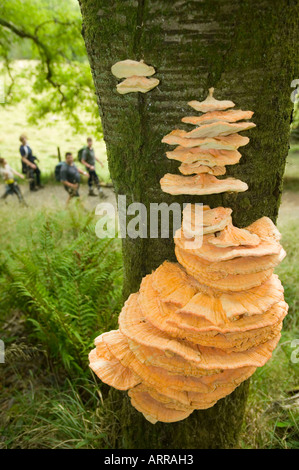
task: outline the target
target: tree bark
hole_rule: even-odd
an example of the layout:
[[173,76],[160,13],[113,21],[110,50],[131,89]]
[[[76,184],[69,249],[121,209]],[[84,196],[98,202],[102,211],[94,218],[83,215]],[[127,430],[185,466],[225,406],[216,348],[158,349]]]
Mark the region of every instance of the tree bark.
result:
[[[142,202],[148,209],[150,203],[201,202],[213,207],[220,206],[233,208],[233,222],[242,228],[265,215],[276,221],[282,190],[282,181],[287,153],[290,122],[293,105],[290,98],[292,80],[298,77],[299,66],[296,51],[298,43],[298,0],[162,0],[79,0],[83,18],[83,34],[93,75],[107,148],[109,167],[116,194],[127,195],[127,203]],[[215,98],[233,100],[238,108],[255,111],[253,118],[257,128],[241,134],[250,136],[250,144],[240,149],[243,156],[239,165],[227,166],[227,173],[246,182],[250,189],[244,193],[212,195],[204,197],[170,196],[161,191],[159,180],[166,172],[177,173],[178,162],[168,160],[164,154],[169,147],[161,143],[161,138],[175,128],[185,128],[180,119],[191,112],[187,102],[193,99],[203,100],[211,86],[215,87]],[[117,400],[121,422],[121,440],[116,444],[122,448],[206,448],[231,447],[235,445],[241,427],[248,388],[248,382],[239,387],[233,394],[219,402],[211,409],[194,413],[181,423],[151,425],[122,398]],[[156,268],[166,259],[175,261],[173,239],[124,239],[123,244],[124,274],[124,297],[138,290],[142,277]],[[159,87],[145,94],[135,93],[120,96],[116,90],[117,79],[111,73],[111,67],[116,61],[127,59],[143,60],[156,68]]]

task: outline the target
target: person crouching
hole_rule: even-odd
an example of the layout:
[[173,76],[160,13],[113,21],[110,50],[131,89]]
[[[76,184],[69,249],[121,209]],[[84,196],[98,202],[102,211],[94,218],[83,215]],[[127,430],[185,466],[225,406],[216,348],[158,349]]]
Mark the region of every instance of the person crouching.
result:
[[60,180],[69,195],[67,202],[67,205],[72,197],[79,197],[80,174],[87,175],[87,172],[83,171],[77,167],[74,163],[73,156],[71,152],[67,152],[65,156],[65,163],[61,166],[60,175]]

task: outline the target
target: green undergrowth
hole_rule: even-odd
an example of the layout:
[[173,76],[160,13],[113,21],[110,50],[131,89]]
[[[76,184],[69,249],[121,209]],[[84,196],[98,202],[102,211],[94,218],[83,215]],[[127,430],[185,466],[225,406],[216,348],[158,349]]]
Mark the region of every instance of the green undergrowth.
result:
[[96,334],[115,327],[121,302],[122,263],[120,251],[119,240],[109,239],[98,239],[95,234],[95,220],[93,215],[85,212],[80,205],[75,203],[70,209],[51,213],[39,212],[28,221],[26,210],[10,227],[10,231],[4,224],[1,229],[1,238],[5,247],[1,255],[1,289],[6,293],[2,296],[1,309],[4,312],[15,310],[21,311],[26,321],[30,336],[43,345],[52,361],[58,362],[69,375],[85,374],[87,369],[87,356]]
[[2,448],[58,448],[62,449],[83,448],[110,448],[110,429],[104,416],[104,408],[101,402],[100,397],[94,382],[85,380],[83,384],[78,381],[73,382],[67,379],[65,385],[47,387],[37,387],[33,379],[32,387],[22,392],[16,391],[14,396],[15,400],[8,410],[2,436]]
[[280,448],[284,449],[299,448],[299,317],[298,313],[299,291],[299,258],[298,218],[278,225],[282,235],[282,243],[288,255],[276,270],[283,284],[285,292],[285,299],[289,306],[289,311],[284,323],[281,340],[270,361],[263,368],[258,368],[251,380],[251,388],[247,406],[247,410],[241,442],[242,447],[249,448]]
[[[67,210],[40,212],[16,210],[13,214],[6,208],[1,209],[5,224],[0,225],[0,233],[2,246],[0,280],[1,302],[1,335],[6,347],[6,364],[0,364],[0,448],[113,448],[121,430],[117,417],[109,405],[108,387],[102,384],[88,368],[88,352],[92,348],[94,338],[100,333],[117,327],[117,317],[122,305],[121,294],[122,271],[119,240],[98,240],[94,232],[96,220],[75,203]],[[279,225],[283,235],[282,242],[288,255],[277,271],[284,285],[286,298],[290,306],[288,317],[284,321],[284,328],[281,340],[270,361],[263,367],[258,369],[251,380],[251,388],[240,443],[240,448],[298,448],[299,394],[299,354],[294,346],[294,340],[299,338],[298,306],[299,292],[299,260],[298,219]]]

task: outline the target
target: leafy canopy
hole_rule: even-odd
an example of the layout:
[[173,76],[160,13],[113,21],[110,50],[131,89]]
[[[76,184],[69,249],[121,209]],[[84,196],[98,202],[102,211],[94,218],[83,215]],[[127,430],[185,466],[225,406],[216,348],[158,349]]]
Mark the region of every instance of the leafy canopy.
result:
[[[0,6],[0,57],[6,77],[6,104],[9,105],[23,98],[25,93],[21,77],[33,78],[33,89],[29,88],[27,92],[31,98],[30,121],[35,124],[42,118],[50,114],[62,113],[74,126],[75,130],[82,131],[88,126],[97,124],[96,132],[101,134],[101,127],[97,107],[93,82],[83,40],[81,34],[81,20],[80,11],[76,0],[69,0],[65,3],[58,0],[2,0]],[[31,59],[30,66],[20,69],[14,65],[14,59]]]

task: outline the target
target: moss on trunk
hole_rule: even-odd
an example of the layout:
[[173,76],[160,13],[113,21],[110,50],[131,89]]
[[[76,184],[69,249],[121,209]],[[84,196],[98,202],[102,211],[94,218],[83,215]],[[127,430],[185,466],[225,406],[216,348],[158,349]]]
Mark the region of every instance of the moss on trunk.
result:
[[[298,41],[298,0],[205,0],[199,1],[169,0],[79,0],[83,18],[83,33],[92,70],[107,147],[109,166],[116,193],[127,195],[127,203],[142,202],[148,207],[151,202],[202,202],[214,207],[220,205],[233,208],[234,223],[239,226],[245,226],[264,215],[276,220],[282,191],[282,180],[288,148],[289,127],[292,108],[290,83],[298,74],[298,59],[296,52]],[[249,189],[246,193],[215,195],[200,197],[175,197],[162,193],[158,182],[165,173],[177,171],[178,163],[165,158],[166,145],[161,143],[162,137],[177,127],[185,128],[180,119],[191,112],[187,102],[193,99],[204,99],[210,86],[216,87],[215,98],[233,100],[238,108],[254,110],[253,120],[258,127],[243,134],[250,137],[250,145],[240,149],[243,156],[239,164],[227,168],[227,173],[248,182]],[[122,421],[122,447],[173,447],[176,441],[181,448],[233,446],[241,427],[247,384],[239,387],[235,393],[209,410],[195,413],[181,423],[170,425],[150,425],[123,401],[122,408],[126,410]],[[123,241],[124,269],[124,296],[138,290],[141,278],[166,259],[174,260],[173,240],[161,239],[127,239]],[[117,81],[110,70],[114,63],[128,58],[144,61],[155,68],[161,84],[149,93],[120,95],[116,91]]]

